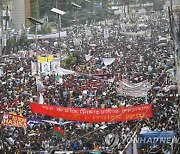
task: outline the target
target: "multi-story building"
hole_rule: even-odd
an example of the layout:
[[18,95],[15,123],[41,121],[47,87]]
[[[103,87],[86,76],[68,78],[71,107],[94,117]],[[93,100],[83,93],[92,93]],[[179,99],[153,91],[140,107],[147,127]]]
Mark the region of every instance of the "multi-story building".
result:
[[26,26],[30,24],[28,20],[26,19],[31,16],[31,11],[30,0],[12,0],[12,26],[15,30],[16,31],[20,30],[24,24],[24,26]]

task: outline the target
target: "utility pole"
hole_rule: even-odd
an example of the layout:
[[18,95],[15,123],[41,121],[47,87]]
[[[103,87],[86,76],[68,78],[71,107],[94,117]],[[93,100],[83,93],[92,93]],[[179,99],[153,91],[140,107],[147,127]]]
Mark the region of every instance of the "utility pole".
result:
[[93,5],[92,3],[93,7],[93,24],[95,24],[96,20],[95,22],[96,18],[96,0],[93,0]]
[[8,14],[9,8],[7,4],[6,10],[5,23],[5,29],[6,31],[8,27],[9,15]]
[[56,8],[58,8],[58,4],[57,0],[56,1]]
[[60,38],[61,24],[61,16],[65,14],[65,12],[56,8],[54,8],[50,10],[58,15],[58,25],[57,30],[59,35],[58,40],[58,47],[60,59],[60,67],[61,65],[61,60],[62,56],[61,49],[60,40],[61,42]]

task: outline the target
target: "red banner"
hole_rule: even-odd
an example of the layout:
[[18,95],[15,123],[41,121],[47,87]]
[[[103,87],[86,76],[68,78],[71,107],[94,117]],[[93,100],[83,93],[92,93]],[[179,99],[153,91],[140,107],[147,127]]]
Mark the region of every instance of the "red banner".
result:
[[30,103],[30,105],[32,112],[50,116],[52,117],[61,118],[67,120],[77,121],[88,122],[116,122],[133,120],[137,120],[142,119],[149,118],[153,116],[152,109],[152,104],[139,105],[130,107],[114,108],[95,109],[83,108],[63,107],[54,106],[50,105],[46,105],[34,103]]
[[9,114],[5,114],[4,116],[3,114],[3,124],[6,125],[18,127],[27,127],[27,118],[25,117],[14,115]]

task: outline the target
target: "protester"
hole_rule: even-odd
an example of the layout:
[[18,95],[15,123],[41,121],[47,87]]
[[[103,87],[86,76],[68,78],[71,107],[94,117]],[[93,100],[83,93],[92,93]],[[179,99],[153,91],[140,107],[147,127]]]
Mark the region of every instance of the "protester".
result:
[[[81,62],[67,69],[74,71],[79,73],[74,74],[64,75],[62,84],[55,81],[56,74],[50,73],[40,77],[45,89],[41,92],[43,99],[43,104],[69,107],[92,108],[114,108],[144,104],[148,103],[152,103],[154,116],[151,118],[142,120],[138,123],[138,121],[129,121],[117,123],[85,123],[73,122],[62,126],[65,132],[65,135],[62,139],[52,134],[53,125],[48,123],[33,125],[24,128],[12,127],[1,124],[0,153],[16,153],[20,152],[48,150],[53,147],[59,150],[72,150],[76,151],[91,150],[96,150],[107,151],[108,147],[105,142],[105,137],[112,132],[118,133],[120,140],[120,151],[122,151],[127,143],[126,139],[134,134],[134,128],[138,124],[139,129],[160,130],[172,130],[177,131],[177,119],[173,118],[167,123],[171,116],[177,117],[177,107],[175,101],[177,89],[171,87],[176,84],[172,74],[166,71],[174,67],[173,48],[170,41],[166,41],[166,45],[160,46],[159,37],[165,37],[168,32],[168,19],[158,16],[153,15],[144,20],[144,24],[149,26],[147,28],[134,26],[126,28],[126,31],[133,32],[150,29],[152,34],[148,35],[139,36],[122,34],[123,28],[111,20],[108,24],[104,25],[109,31],[109,37],[105,39],[103,33],[102,25],[98,24],[92,27],[92,34],[89,38],[83,33],[84,25],[80,25],[78,28],[80,35],[78,36],[81,41],[81,47],[78,47],[73,44],[73,34],[73,28],[66,29],[68,33],[67,37],[61,39],[61,43],[64,43],[68,47],[61,50],[64,56],[68,50],[73,49],[77,52],[82,53],[80,56]],[[58,57],[53,44],[56,40],[50,38],[44,47],[44,40],[39,40],[39,50],[34,52],[28,44],[25,48],[28,46],[28,51],[23,53],[15,53],[15,55],[4,56],[1,60],[3,64],[3,73],[0,77],[0,96],[1,122],[5,113],[20,115],[29,118],[44,120],[49,120],[63,123],[63,119],[55,119],[55,118],[32,113],[28,102],[38,102],[39,93],[36,86],[36,76],[31,74],[31,62],[36,60],[36,52],[39,55],[49,55],[54,54],[54,57]],[[152,86],[147,95],[147,100],[143,97],[139,97],[123,96],[116,92],[120,80],[126,80],[133,84],[147,80]],[[105,65],[101,58],[115,58],[111,65]],[[85,56],[87,54],[93,58],[86,61]],[[106,129],[98,129],[103,125],[107,125]],[[128,20],[129,24],[134,21]],[[93,132],[89,135],[87,134]]]

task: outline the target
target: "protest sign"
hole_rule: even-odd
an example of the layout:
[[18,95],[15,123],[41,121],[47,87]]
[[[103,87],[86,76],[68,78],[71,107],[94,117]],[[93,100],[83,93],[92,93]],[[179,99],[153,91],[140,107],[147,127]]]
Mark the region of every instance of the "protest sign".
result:
[[5,125],[19,127],[27,127],[27,118],[25,117],[20,116],[16,115],[9,114],[5,114],[3,117],[3,124]]
[[66,120],[70,120],[88,122],[116,122],[133,120],[137,120],[151,117],[153,116],[152,111],[152,105],[150,104],[133,106],[131,107],[114,108],[94,109],[81,108],[65,107],[58,107],[56,106],[33,103],[30,103],[30,106],[33,113],[37,113],[54,117],[58,118],[62,118]]

